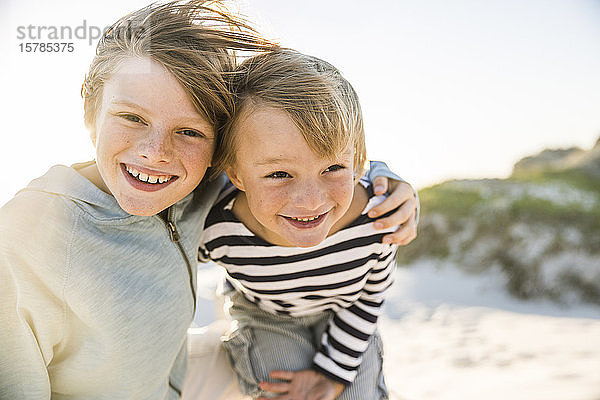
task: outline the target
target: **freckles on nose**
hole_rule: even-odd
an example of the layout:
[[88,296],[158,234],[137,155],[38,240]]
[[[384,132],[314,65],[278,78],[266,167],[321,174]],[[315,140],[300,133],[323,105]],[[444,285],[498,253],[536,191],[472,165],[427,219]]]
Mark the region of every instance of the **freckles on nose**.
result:
[[325,197],[324,191],[320,189],[317,185],[307,185],[296,191],[294,198],[296,204],[308,208],[314,208],[318,206],[322,202]]
[[141,152],[142,156],[149,158],[162,158],[166,157],[172,153],[173,148],[173,144],[169,135],[166,132],[154,131],[151,136],[141,143]]
[[316,182],[305,186],[305,191],[306,196],[309,196],[315,198],[320,198],[324,197],[326,191],[325,190],[318,182]]
[[164,129],[158,129],[151,135],[150,139],[150,143],[151,143],[157,146],[161,146],[164,147],[171,144],[171,137],[169,134],[169,132]]

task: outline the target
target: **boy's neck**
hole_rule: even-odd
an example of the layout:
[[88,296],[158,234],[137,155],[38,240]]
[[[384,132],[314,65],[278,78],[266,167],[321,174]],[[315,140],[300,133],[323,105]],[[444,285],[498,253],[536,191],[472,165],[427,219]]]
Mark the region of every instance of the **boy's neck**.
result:
[[360,216],[362,212],[368,204],[369,199],[367,191],[362,184],[356,183],[354,190],[353,198],[349,208],[346,212],[333,226],[328,235],[328,237],[349,225],[351,223]]
[[100,174],[95,161],[90,162],[75,164],[72,167],[80,174],[86,178],[101,190],[108,194],[112,195],[110,191],[106,185]]

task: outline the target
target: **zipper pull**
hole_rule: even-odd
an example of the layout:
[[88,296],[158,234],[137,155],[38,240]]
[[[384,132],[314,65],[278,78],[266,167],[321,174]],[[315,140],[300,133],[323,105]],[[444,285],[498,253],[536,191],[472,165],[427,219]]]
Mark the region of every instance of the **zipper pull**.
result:
[[176,242],[178,242],[180,238],[180,236],[176,228],[175,224],[171,221],[167,221],[167,225],[170,235],[171,241]]

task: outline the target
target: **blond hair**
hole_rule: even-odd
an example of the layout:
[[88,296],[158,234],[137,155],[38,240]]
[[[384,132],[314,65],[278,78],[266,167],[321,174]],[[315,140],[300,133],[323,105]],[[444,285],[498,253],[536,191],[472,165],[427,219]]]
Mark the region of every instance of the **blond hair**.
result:
[[231,50],[245,50],[252,51],[270,49],[274,45],[262,38],[244,21],[228,11],[222,1],[191,0],[187,1],[175,1],[164,4],[155,3],[122,17],[108,29],[97,45],[96,53],[82,87],[82,96],[84,100],[84,121],[94,140],[96,119],[101,105],[104,85],[122,60],[132,56],[147,57],[160,64],[177,79],[200,114],[214,126],[230,118],[233,107],[233,100],[223,75],[235,68],[235,56]]
[[236,69],[230,80],[231,90],[236,98],[235,111],[231,119],[220,128],[213,160],[213,176],[234,165],[237,146],[237,135],[244,134],[238,129],[240,123],[247,115],[260,106],[268,106],[285,111],[299,130],[311,150],[321,157],[332,157],[344,151],[351,145],[354,151],[354,167],[356,176],[361,176],[366,159],[366,147],[361,107],[355,90],[334,66],[320,59],[289,49],[280,48],[274,51],[257,55],[246,60]]

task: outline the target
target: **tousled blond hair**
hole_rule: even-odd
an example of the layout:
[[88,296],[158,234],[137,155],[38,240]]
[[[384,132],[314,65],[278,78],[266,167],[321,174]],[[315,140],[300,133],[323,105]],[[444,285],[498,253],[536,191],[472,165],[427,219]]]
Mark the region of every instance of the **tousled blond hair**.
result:
[[223,1],[189,0],[171,2],[163,4],[155,3],[122,17],[108,29],[97,45],[96,53],[83,84],[81,93],[84,100],[84,121],[94,141],[96,120],[102,101],[103,87],[121,61],[129,57],[148,57],[161,65],[177,79],[202,117],[215,126],[230,118],[234,103],[224,76],[235,68],[236,59],[232,50],[258,51],[272,48],[273,44],[262,38],[243,20],[230,12]]
[[235,160],[238,143],[237,137],[245,133],[238,128],[244,118],[261,106],[268,106],[285,111],[299,130],[311,150],[321,157],[332,157],[344,151],[351,145],[354,151],[354,172],[358,178],[362,174],[366,160],[365,138],[361,107],[355,90],[334,66],[320,59],[289,49],[278,48],[277,50],[257,55],[245,60],[235,71],[230,80],[231,90],[236,98],[234,115],[219,130],[213,162],[213,176],[235,165]]

